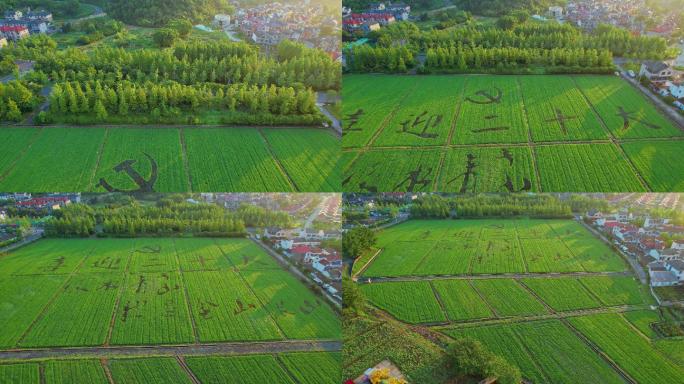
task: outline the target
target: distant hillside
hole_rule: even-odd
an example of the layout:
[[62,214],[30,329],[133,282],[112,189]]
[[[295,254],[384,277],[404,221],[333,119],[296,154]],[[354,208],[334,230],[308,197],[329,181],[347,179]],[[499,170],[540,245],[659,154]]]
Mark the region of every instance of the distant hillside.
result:
[[113,17],[129,24],[144,26],[164,26],[169,20],[177,18],[186,18],[194,22],[200,22],[205,21],[217,13],[222,13],[231,12],[233,8],[227,0],[176,0],[172,1],[162,0],[111,0],[106,7],[107,12]]

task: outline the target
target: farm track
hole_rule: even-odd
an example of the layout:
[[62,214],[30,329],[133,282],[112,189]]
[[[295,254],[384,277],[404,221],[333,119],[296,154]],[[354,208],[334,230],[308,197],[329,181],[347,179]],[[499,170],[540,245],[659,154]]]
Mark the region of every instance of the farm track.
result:
[[684,136],[677,136],[673,137],[643,138],[636,138],[616,139],[615,141],[608,139],[565,141],[550,141],[527,143],[491,143],[469,144],[450,144],[447,146],[442,145],[420,146],[375,146],[366,148],[356,147],[349,147],[341,149],[343,153],[364,152],[374,152],[396,150],[428,150],[451,149],[489,148],[510,147],[538,147],[564,145],[608,144],[617,144],[643,142],[664,141],[668,142],[675,141],[684,141]]
[[[195,317],[193,316],[192,305],[189,298],[188,286],[185,280],[184,272],[180,266],[180,261],[179,259],[175,241],[174,242],[174,250],[175,258],[176,262],[179,267],[178,271],[183,287],[184,300],[187,308],[194,339],[195,340],[195,344],[199,344],[199,334],[197,328]],[[221,248],[214,241],[215,247]]]
[[107,143],[109,135],[109,128],[105,129],[103,140],[98,150],[98,154],[97,159],[88,184],[88,187],[94,189],[95,184],[94,183],[96,177],[100,166],[105,147]]
[[544,273],[514,273],[492,274],[465,275],[443,275],[419,276],[421,275],[411,276],[383,277],[369,277],[359,276],[358,282],[362,284],[391,282],[428,281],[439,280],[475,280],[498,279],[514,279],[531,278],[548,279],[564,277],[581,277],[604,276],[614,277],[625,276],[632,276],[631,271],[625,271],[621,272],[566,272]]
[[77,125],[60,124],[58,125],[30,125],[14,124],[9,127],[26,128],[39,128],[43,129],[62,128],[74,128],[78,129],[101,128],[144,129],[195,129],[242,129],[246,128],[263,129],[293,129],[291,128],[314,130],[325,130],[330,132],[331,134],[336,135],[334,130],[320,126],[292,125],[276,125],[272,126],[264,125],[203,125],[191,125],[183,124],[173,125],[127,124],[99,124]]
[[115,382],[112,375],[108,360],[105,358],[100,358],[100,363],[102,367],[108,382],[111,384],[115,384]]
[[105,340],[104,346],[109,346],[113,332],[121,300],[125,293],[127,287],[129,276],[130,265],[132,261],[132,256],[129,252],[128,259],[126,265],[124,269],[124,277],[121,289],[116,298],[114,308],[110,322],[106,339]]
[[280,353],[291,352],[336,352],[341,350],[342,342],[335,340],[290,340],[286,341],[256,342],[241,343],[229,342],[220,343],[200,344],[133,346],[89,347],[76,347],[33,349],[20,349],[4,351],[0,351],[0,360],[27,360],[74,357],[83,358],[104,358],[117,356],[129,357],[219,355],[227,355],[234,354],[239,355]]
[[42,129],[38,129],[34,135],[31,138],[29,142],[20,152],[12,162],[6,169],[4,172],[0,173],[0,182],[11,173],[14,169],[16,165],[26,154],[41,135],[43,131]]
[[[522,87],[520,83],[520,78],[516,76],[516,83],[521,97],[523,108],[523,113],[527,127],[527,131],[528,145],[530,149],[532,157],[532,164],[534,172],[536,179],[537,190],[542,192],[541,179],[537,158],[537,154],[535,149],[533,146],[534,141],[531,127],[528,114],[527,103],[525,99],[525,94],[522,90]],[[527,271],[527,264],[525,258],[523,258],[525,264],[525,268]]]
[[191,381],[195,384],[200,384],[201,382],[200,381],[195,375],[189,367],[186,362],[184,357],[182,356],[176,356],[177,363],[186,374]]
[[188,186],[191,192],[194,190],[193,183],[192,175],[190,171],[190,168],[188,159],[187,142],[185,138],[185,128],[181,128],[179,131],[181,146],[181,152],[183,161],[184,171],[187,177]]
[[458,321],[447,324],[444,323],[432,326],[438,329],[453,329],[475,327],[490,325],[522,323],[542,320],[557,319],[563,319],[597,314],[614,313],[621,313],[648,308],[644,305],[628,305],[624,306],[603,307],[588,309],[583,309],[559,312],[526,316],[511,316],[483,319],[471,319]]

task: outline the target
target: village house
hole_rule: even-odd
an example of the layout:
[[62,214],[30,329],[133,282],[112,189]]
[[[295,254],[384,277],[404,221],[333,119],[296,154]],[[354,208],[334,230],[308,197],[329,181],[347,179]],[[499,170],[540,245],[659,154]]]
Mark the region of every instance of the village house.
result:
[[67,196],[49,196],[45,197],[38,197],[16,202],[15,205],[17,208],[21,208],[42,209],[47,208],[55,210],[60,208],[66,205],[71,204],[71,199]]
[[27,37],[31,34],[26,26],[16,26],[2,25],[0,28],[0,36],[4,37],[8,40],[14,41],[18,41]]
[[673,286],[679,284],[679,280],[678,280],[676,275],[667,269],[665,262],[659,261],[655,261],[648,264],[648,268],[650,281],[650,285],[654,287]]
[[25,14],[20,11],[16,11],[10,10],[6,12],[4,20],[0,20],[0,26],[21,27],[26,27],[31,34],[44,33],[49,33],[53,18],[52,13],[44,10],[36,11],[32,11],[29,9]]
[[684,99],[684,83],[679,83],[669,82],[668,85],[668,90],[671,95],[677,99]]
[[651,82],[656,83],[664,83],[669,80],[671,80],[674,73],[673,69],[666,63],[661,61],[645,61],[641,66],[639,76],[648,78]]
[[563,16],[563,8],[559,6],[553,6],[549,7],[548,12],[549,16],[557,20],[562,20]]

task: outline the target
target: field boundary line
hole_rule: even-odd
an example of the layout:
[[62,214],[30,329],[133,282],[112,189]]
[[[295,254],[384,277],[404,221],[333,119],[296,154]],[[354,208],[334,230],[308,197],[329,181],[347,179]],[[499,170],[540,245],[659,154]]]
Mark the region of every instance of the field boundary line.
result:
[[285,364],[280,355],[276,353],[277,354],[273,354],[273,356],[279,366],[283,369],[287,376],[291,379],[293,383],[300,383],[300,382],[288,368]]
[[457,126],[457,122],[460,115],[460,112],[464,102],[465,102],[465,91],[469,77],[465,77],[461,90],[458,105],[456,106],[451,125],[447,138],[440,157],[440,161],[436,170],[435,176],[435,180],[433,184],[433,192],[438,192],[438,184],[441,179],[441,175],[444,163],[455,131]]
[[442,300],[441,296],[434,286],[431,280],[428,283],[430,286],[434,296],[439,305],[441,310],[443,313],[445,317],[447,322],[450,323],[452,322],[446,309]]
[[532,358],[534,355],[525,342],[524,344],[524,339],[514,327],[510,327],[511,332],[516,341],[526,352],[530,358],[530,360],[537,370],[543,376],[547,383],[551,383],[552,381],[550,378],[549,373],[544,370],[543,366],[539,364],[536,358]]
[[543,305],[551,314],[555,314],[563,311],[557,311],[554,309],[547,303],[535,292],[520,279],[514,279],[514,281],[524,288],[531,295]]
[[137,345],[103,347],[99,346],[83,347],[64,347],[4,350],[0,351],[0,359],[4,361],[27,361],[75,357],[79,359],[167,357],[174,357],[178,355],[187,356],[213,356],[246,355],[295,352],[337,352],[342,350],[342,344],[341,340],[325,339],[303,339],[299,340],[260,341],[250,342],[216,342],[197,345],[191,344]]
[[105,128],[103,139],[98,150],[98,155],[94,169],[92,173],[88,182],[88,186],[91,190],[95,191],[96,187],[95,184],[93,184],[99,170],[100,170],[100,166],[103,155],[103,153],[109,137],[109,128]]
[[[184,272],[181,266],[176,245],[175,238],[173,241],[175,258],[178,265],[178,272],[180,276],[183,287],[183,292],[190,323],[195,341],[195,345],[200,343],[199,336],[189,296],[189,292],[187,286],[184,275]],[[220,249],[213,239],[212,243],[214,246]]]
[[101,358],[100,360],[100,364],[102,368],[109,383],[110,384],[115,384],[115,382],[113,378],[109,364],[109,362],[107,358]]
[[45,367],[45,362],[40,362],[38,366],[39,366],[39,383],[42,384],[46,384]]
[[387,116],[383,120],[378,128],[374,133],[366,144],[359,148],[363,149],[371,147],[384,130],[389,123],[396,114],[404,102],[409,96],[418,86],[419,81],[414,79],[414,84],[407,90],[401,98],[395,105]]
[[285,179],[291,187],[293,192],[299,192],[300,190],[283,165],[280,160],[276,155],[270,143],[263,132],[263,131],[260,127],[257,131],[262,139],[268,151],[281,174]]
[[89,252],[83,257],[81,261],[75,269],[68,275],[64,282],[40,311],[29,325],[27,329],[25,330],[17,341],[15,347],[19,346],[19,345],[32,329],[35,325],[44,315],[58,297],[64,292],[65,288],[73,278],[73,276],[77,274],[81,267],[85,262],[86,258],[92,253],[93,249],[92,247]]
[[194,191],[193,181],[192,176],[190,172],[189,162],[187,150],[187,142],[185,138],[185,128],[181,127],[179,130],[179,138],[181,146],[181,151],[185,173],[189,188],[190,191]]
[[576,279],[579,283],[589,295],[590,297],[594,298],[597,302],[603,306],[609,307],[610,305],[602,300],[598,295],[594,292],[582,281],[583,279],[578,278]]
[[[357,277],[357,278],[361,277],[362,273],[366,271],[370,266],[370,265],[379,254],[380,253],[385,249],[383,248],[379,248],[375,253],[361,268],[357,273],[352,276],[353,277]],[[352,270],[353,268],[353,263],[352,265]]]
[[414,269],[413,268],[412,273],[415,273],[422,265],[425,260],[428,256],[437,246],[440,240],[434,240],[434,243],[426,252],[421,259]]
[[527,104],[523,90],[521,85],[519,76],[515,76],[516,84],[521,96],[524,117],[527,128],[527,145],[531,152],[532,160],[533,170],[536,176],[536,181],[537,187],[539,192],[542,192],[541,180],[537,158],[537,154],[534,148],[534,140],[531,125],[529,119],[529,114],[527,108]]
[[[626,312],[622,312],[618,313],[618,316],[620,316],[622,320],[626,322],[628,326],[632,328],[633,331],[646,340],[650,342],[652,341],[652,339],[646,335],[624,316],[624,313],[629,311],[624,311]],[[654,350],[658,351],[657,349]]]
[[643,177],[638,171],[631,159],[628,156],[622,147],[619,140],[610,129],[604,119],[598,112],[586,93],[581,89],[574,76],[571,76],[576,88],[581,93],[593,112],[598,118],[601,125],[607,133],[612,143],[621,155],[644,188],[646,192],[652,192],[653,190]]
[[437,275],[410,275],[383,277],[370,277],[358,281],[359,284],[365,284],[365,280],[369,279],[374,283],[396,282],[417,281],[454,280],[486,280],[509,279],[546,279],[596,277],[597,276],[633,277],[635,275],[629,270],[624,271],[588,272],[552,272],[510,273],[484,274]]
[[[471,288],[480,298],[487,306],[490,310],[494,317],[498,319],[502,318],[497,312],[495,308],[492,305],[485,297],[480,290],[479,291],[472,282],[471,280],[466,280]],[[483,319],[476,319],[481,321]]]
[[566,319],[561,319],[560,321],[591,349],[596,353],[619,375],[627,382],[633,384],[638,384],[638,382],[634,379],[625,371],[611,358],[604,352],[592,341],[585,335],[576,328]]
[[37,126],[38,130],[30,137],[29,142],[20,152],[12,162],[5,170],[0,176],[0,181],[3,181],[15,168],[17,163],[23,159],[26,154],[35,143],[38,139],[43,133],[43,129]]
[[222,254],[228,261],[233,268],[233,273],[235,273],[247,288],[254,296],[255,298],[263,308],[264,310],[269,316],[276,328],[283,338],[285,340],[289,340],[284,331],[276,320],[274,316],[265,304],[261,299],[256,293],[253,288],[246,280],[242,274],[241,274],[239,269],[228,256],[224,251],[222,247],[218,246]]
[[[556,229],[551,226],[551,225],[547,223],[545,224],[549,227],[556,237],[565,247],[570,253],[573,257],[573,259],[578,259],[578,257],[572,249],[565,241],[556,230]],[[580,266],[583,270],[585,272],[591,272],[586,269],[582,262],[578,260],[578,262]]]
[[521,257],[525,269],[525,273],[529,273],[529,267],[527,261],[527,257],[526,259],[525,254],[521,241],[519,232],[517,226],[514,227],[516,236],[517,243],[521,253]]
[[115,326],[117,315],[121,300],[123,297],[127,288],[129,276],[130,263],[132,262],[132,255],[134,251],[134,242],[131,243],[128,254],[128,258],[124,272],[124,277],[121,290],[116,300],[109,327],[107,336],[105,340],[104,346],[109,346],[110,344],[114,326]]
[[200,381],[195,375],[187,364],[184,357],[180,355],[177,355],[175,359],[177,363],[188,377],[194,384],[198,384],[202,383]]

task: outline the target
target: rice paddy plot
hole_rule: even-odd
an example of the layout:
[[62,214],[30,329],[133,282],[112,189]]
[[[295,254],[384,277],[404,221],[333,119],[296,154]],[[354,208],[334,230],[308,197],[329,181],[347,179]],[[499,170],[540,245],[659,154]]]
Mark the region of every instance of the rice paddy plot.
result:
[[189,302],[192,309],[194,321],[200,341],[204,342],[221,341],[240,341],[275,340],[284,338],[269,312],[263,304],[236,273],[230,270],[223,271],[199,272],[185,272],[184,277],[188,292]]
[[44,371],[46,384],[70,384],[77,383],[100,384],[105,384],[109,383],[104,370],[99,360],[53,360],[45,363]]
[[[418,78],[407,76],[383,76],[361,75],[350,75],[344,77],[344,85],[342,89],[343,109],[343,144],[344,148],[359,147],[366,145],[392,112],[397,108],[400,102],[418,82]],[[382,88],[382,92],[377,91]]]
[[216,239],[216,243],[232,268],[237,271],[264,270],[281,270],[281,268],[274,258],[267,254],[265,250],[255,243],[246,239]]
[[522,76],[518,78],[524,96],[526,111],[532,138],[535,142],[556,141],[592,140],[608,139],[608,135],[597,116],[582,94],[576,87],[571,77],[565,76]]
[[12,364],[0,364],[0,383],[40,383],[39,368],[38,364],[32,363],[14,363]]
[[397,242],[386,246],[365,271],[363,276],[374,277],[412,275],[417,275],[422,274],[423,270],[419,267],[423,258],[433,247],[435,243],[407,242]]
[[91,251],[92,242],[88,240],[78,239],[64,243],[60,240],[56,239],[47,239],[34,244],[30,247],[22,247],[11,253],[7,256],[0,259],[0,276],[19,275],[67,275],[73,272],[83,263],[84,259]]
[[443,145],[447,143],[450,131],[454,128],[454,121],[456,112],[462,101],[462,95],[465,78],[450,76],[429,76],[421,79],[418,87],[407,95],[397,107],[392,115],[373,144],[373,146],[395,146],[399,145],[418,146],[426,146]]
[[132,252],[134,248],[134,242],[129,239],[98,239],[96,240],[89,240],[91,251],[79,268],[79,273],[83,274],[90,273],[124,273],[129,264]]
[[444,240],[438,241],[435,245],[423,258],[420,264],[413,272],[414,275],[460,275],[467,274],[470,268],[470,264],[477,251],[477,241],[467,240]]
[[352,167],[345,172],[342,184],[342,190],[346,192],[368,192],[391,191],[420,192],[432,191],[435,180],[438,176],[437,170],[441,153],[437,150],[383,150],[381,151],[369,151],[361,154]]
[[306,353],[289,353],[277,355],[285,367],[300,384],[337,384],[342,382],[340,367],[341,365],[341,353],[308,352]]
[[0,131],[0,178],[6,172],[7,172],[15,161],[19,159],[23,150],[27,149],[32,140],[41,133],[40,129],[35,128],[33,129],[15,128],[3,127]]
[[233,128],[229,129],[184,129],[184,133],[187,152],[187,159],[194,191],[219,191],[244,192],[293,191],[293,186],[289,184],[286,177],[279,169],[276,162],[269,152],[264,139],[256,129],[250,128]]
[[[100,148],[103,142],[106,130],[102,128],[45,128],[27,150],[8,172],[0,178],[0,191],[22,191],[43,192],[59,191],[66,192],[79,192],[88,190],[93,178]],[[15,148],[14,151],[24,150]]]
[[138,238],[134,240],[134,247],[132,252],[129,270],[131,273],[152,272],[168,272],[178,270],[174,240],[161,238]]
[[581,277],[580,282],[606,306],[633,305],[649,304],[652,300],[647,299],[647,294],[650,298],[650,294],[643,292],[640,283],[635,278],[626,276],[621,277],[595,276]]
[[220,239],[208,238],[191,238],[174,241],[175,251],[182,271],[212,271],[225,270],[231,268],[232,264],[223,254],[220,247],[215,243]]
[[338,339],[340,335],[340,320],[328,304],[314,294],[304,285],[289,273],[284,271],[266,270],[239,271],[253,291],[266,308],[286,337],[290,339]]
[[510,279],[478,279],[472,281],[473,287],[478,291],[499,317],[518,316],[528,316],[548,313],[545,307],[537,300],[522,286],[516,280]]
[[466,280],[436,280],[431,282],[440,299],[443,304],[449,320],[453,321],[479,319],[494,317],[488,306],[479,295]]
[[653,339],[659,336],[652,326],[661,320],[658,312],[653,310],[635,310],[622,313],[622,316],[645,336],[652,339]]
[[106,136],[105,144],[100,155],[98,167],[93,183],[89,190],[105,192],[110,188],[125,190],[135,190],[141,187],[130,175],[128,169],[132,169],[148,182],[153,181],[153,190],[158,191],[189,191],[188,179],[185,171],[179,129],[162,129],[152,130],[146,127],[138,129],[109,129]]
[[203,383],[208,384],[239,383],[248,384],[277,383],[294,384],[288,373],[278,362],[274,356],[270,355],[254,355],[250,356],[210,357],[190,357],[186,359],[188,365],[197,378]]
[[340,145],[339,139],[327,130],[317,129],[264,129],[263,133],[272,151],[296,186],[299,191],[324,192],[334,192],[339,190],[340,182],[340,165],[338,161],[339,157]]
[[473,147],[469,148],[453,148],[446,151],[444,163],[439,176],[438,191],[463,193],[480,192],[529,192],[538,190],[537,182],[533,164],[532,151],[527,147]]
[[194,340],[191,326],[186,297],[181,278],[178,272],[157,272],[155,273],[136,273],[128,276],[118,307],[111,337],[110,343],[127,345],[142,344],[175,344],[188,343]]
[[480,241],[476,252],[472,260],[470,273],[475,274],[490,274],[513,273],[522,273],[526,272],[521,250],[516,240],[512,239],[499,239],[483,236]]
[[644,191],[644,187],[630,167],[628,162],[613,144],[578,144],[576,145],[561,145],[539,146],[535,148],[536,157],[543,191],[548,192],[621,192],[627,191],[638,192]]
[[578,76],[574,78],[579,88],[586,96],[613,135],[619,138],[644,138],[663,137],[684,136],[684,132],[677,128],[654,107],[639,91],[622,79],[612,76]]
[[600,302],[583,286],[578,279],[572,278],[540,278],[534,279],[531,278],[527,279],[522,279],[523,283],[539,296],[543,301],[556,311],[566,311],[582,309],[598,308],[602,306]]
[[579,272],[584,271],[582,265],[567,246],[562,242],[554,238],[552,239],[521,239],[520,242],[527,267],[529,272],[539,273],[552,272]]
[[516,78],[512,76],[469,76],[466,81],[464,101],[460,109],[452,144],[510,143],[522,143],[528,141],[528,127],[524,117],[524,108],[523,97]]
[[360,286],[362,291],[374,305],[386,311],[401,321],[409,323],[422,323],[443,322],[447,320],[434,294],[429,282],[425,281],[397,282],[365,284]]
[[683,140],[665,142],[661,141],[645,142],[629,142],[621,144],[628,157],[653,191],[658,192],[684,191],[684,167],[681,166],[680,160],[681,154],[684,150],[684,142]]
[[66,282],[67,276],[17,276],[0,279],[0,315],[0,324],[2,324],[2,332],[0,332],[0,348],[9,348],[15,346],[25,331],[48,303],[52,295]]
[[[91,346],[104,344],[107,335],[115,304],[123,280],[122,276],[110,274],[92,274],[90,275],[75,275],[69,279],[54,301],[49,305],[20,341],[18,346],[27,347],[53,347],[76,346]],[[78,326],[65,326],[65,324],[73,325],[78,324]]]
[[680,382],[684,373],[684,369],[669,360],[656,349],[655,345],[632,329],[626,320],[618,314],[598,314],[573,318],[568,321],[605,353],[633,378],[639,383],[648,384],[653,384],[673,382]]
[[137,358],[135,359],[117,359],[109,360],[109,365],[114,383],[136,383],[159,384],[189,384],[193,383],[174,358]]

